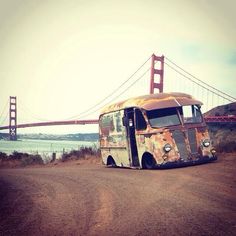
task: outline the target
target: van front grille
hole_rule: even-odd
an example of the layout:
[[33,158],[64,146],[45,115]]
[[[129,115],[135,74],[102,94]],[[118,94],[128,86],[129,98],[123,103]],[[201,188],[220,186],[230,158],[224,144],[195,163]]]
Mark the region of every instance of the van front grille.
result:
[[196,134],[196,130],[194,129],[188,129],[188,138],[192,154],[193,153],[197,153],[197,145]]
[[174,139],[180,154],[181,159],[186,160],[188,159],[188,152],[186,146],[185,137],[184,139],[184,134],[183,132],[179,130],[175,130],[174,132],[173,130],[172,136]]

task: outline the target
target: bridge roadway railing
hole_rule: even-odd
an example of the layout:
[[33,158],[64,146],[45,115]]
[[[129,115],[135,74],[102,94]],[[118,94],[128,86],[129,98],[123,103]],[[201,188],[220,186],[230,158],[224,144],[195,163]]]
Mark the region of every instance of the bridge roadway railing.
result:
[[234,115],[230,115],[226,116],[205,116],[204,118],[207,124],[208,123],[236,123],[236,116]]

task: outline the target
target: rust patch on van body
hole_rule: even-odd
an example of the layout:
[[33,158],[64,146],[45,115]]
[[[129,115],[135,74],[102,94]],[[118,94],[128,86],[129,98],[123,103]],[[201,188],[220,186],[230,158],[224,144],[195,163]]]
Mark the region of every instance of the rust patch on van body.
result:
[[[210,158],[214,158],[212,151],[213,148],[211,143],[209,147],[203,147],[203,140],[210,140],[209,133],[204,125],[198,128],[190,128],[195,130],[195,135],[193,138],[197,141],[191,145],[196,145],[196,153],[191,148],[190,141],[190,137],[188,137],[188,128],[184,127],[179,128],[178,131],[182,136],[184,142],[178,143],[173,134],[177,129],[172,130],[167,128],[163,129],[153,129],[150,127],[148,127],[148,133],[144,132],[137,132],[136,138],[137,138],[138,151],[139,149],[141,154],[146,152],[152,154],[158,166],[159,165],[164,165],[167,163],[190,162],[194,162],[200,160],[204,161]],[[171,150],[167,153],[164,149],[165,144],[169,144],[171,146]]]
[[[146,122],[146,126],[145,130],[135,130],[135,135],[139,162],[141,165],[143,156],[147,153],[152,155],[156,162],[157,167],[173,164],[207,162],[207,161],[216,160],[215,153],[211,144],[207,147],[203,145],[203,140],[210,140],[210,138],[204,120],[199,123],[186,123],[185,125],[183,118],[180,123],[181,124],[161,128],[155,127],[151,127],[146,111],[158,109],[176,107],[176,108],[189,105],[201,105],[202,103],[191,96],[187,94],[179,93],[164,93],[160,94],[153,94],[129,99],[125,101],[114,104],[104,108],[100,116],[99,122],[100,130],[100,143],[103,161],[105,164],[108,156],[113,156],[119,166],[126,166],[131,167],[132,164],[131,160],[130,141],[125,128],[124,124],[122,124],[122,119],[124,116],[124,110],[128,108],[136,108],[140,109]],[[170,145],[171,149],[168,151],[164,149],[165,145]]]

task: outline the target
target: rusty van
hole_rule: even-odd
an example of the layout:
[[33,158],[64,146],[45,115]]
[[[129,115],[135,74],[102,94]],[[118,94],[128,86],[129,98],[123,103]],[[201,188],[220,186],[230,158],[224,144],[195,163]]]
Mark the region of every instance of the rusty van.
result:
[[110,166],[150,169],[154,168],[173,167],[197,164],[213,161],[217,159],[215,150],[212,145],[204,119],[200,110],[202,103],[191,96],[187,94],[179,93],[162,93],[158,94],[153,94],[129,99],[106,107],[101,113],[99,120],[99,125],[100,145],[103,164]]

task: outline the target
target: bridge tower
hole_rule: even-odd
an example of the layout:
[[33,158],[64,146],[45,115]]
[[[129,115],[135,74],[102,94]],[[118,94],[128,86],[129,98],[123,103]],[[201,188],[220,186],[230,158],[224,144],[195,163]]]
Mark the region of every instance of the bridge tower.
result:
[[16,129],[17,123],[17,113],[16,100],[16,96],[10,96],[10,100],[9,115],[9,136],[10,140],[16,141],[17,139],[17,127]]
[[[164,80],[163,82],[164,76],[164,57],[163,55],[160,57],[154,54],[152,55],[151,68],[150,85],[150,94],[153,94],[155,88],[159,89],[159,93],[162,93],[163,91],[163,86]],[[160,62],[160,68],[158,69],[155,68],[155,64],[158,62]],[[155,82],[155,76],[156,74],[159,75],[159,82]]]

